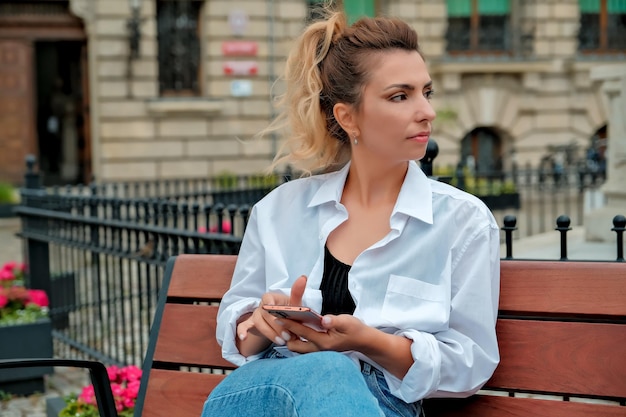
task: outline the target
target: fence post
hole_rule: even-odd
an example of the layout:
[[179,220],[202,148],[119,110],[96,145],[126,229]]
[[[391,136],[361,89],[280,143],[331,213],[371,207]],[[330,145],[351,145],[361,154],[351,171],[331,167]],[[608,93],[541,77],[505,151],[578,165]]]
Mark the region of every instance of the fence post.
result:
[[439,150],[438,145],[434,139],[430,138],[427,144],[426,151],[424,157],[420,161],[420,165],[422,169],[426,176],[432,177],[433,173],[433,160],[437,157]]
[[568,261],[567,254],[567,232],[572,229],[570,227],[571,221],[569,217],[565,215],[560,215],[556,221],[557,227],[554,229],[560,232],[561,255],[560,260],[563,261]]
[[[47,234],[47,221],[37,218],[21,215],[24,217],[22,223],[22,231],[24,232],[26,253],[25,260],[28,267],[28,272],[26,275],[27,284],[30,288],[44,290],[50,298],[51,290],[49,244],[45,241],[36,240],[29,237],[29,232],[35,232],[43,234]],[[25,187],[22,192],[22,205],[26,207],[37,208],[42,208],[46,192],[41,185],[40,173],[34,169],[36,159],[34,155],[27,155],[26,160]]]
[[506,259],[508,260],[513,259],[512,252],[512,237],[513,231],[517,229],[516,224],[517,220],[515,215],[506,215],[503,220],[505,226],[501,228],[505,233]]
[[623,244],[623,234],[626,229],[626,217],[622,215],[616,215],[613,219],[613,223],[614,227],[611,230],[616,232],[617,244],[617,256],[616,261],[621,262],[625,261],[624,257]]

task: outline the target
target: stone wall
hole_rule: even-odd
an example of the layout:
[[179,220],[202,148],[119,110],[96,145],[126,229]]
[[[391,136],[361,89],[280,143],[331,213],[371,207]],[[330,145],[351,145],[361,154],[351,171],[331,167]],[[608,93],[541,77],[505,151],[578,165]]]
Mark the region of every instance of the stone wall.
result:
[[[92,109],[92,135],[94,171],[100,180],[213,176],[225,171],[237,173],[257,173],[267,167],[281,142],[279,137],[252,138],[273,119],[272,99],[281,89],[280,83],[271,88],[281,73],[284,59],[292,40],[302,29],[307,10],[305,0],[205,0],[202,10],[201,29],[201,96],[196,99],[167,99],[159,97],[158,82],[155,0],[142,0],[142,22],[141,55],[131,66],[132,77],[128,77],[126,23],[130,15],[129,0],[72,0],[74,8],[81,11],[89,32]],[[529,0],[521,3],[519,12],[520,26],[533,34],[529,56],[506,59],[459,60],[445,55],[447,19],[445,0],[379,0],[380,13],[401,17],[411,23],[418,31],[423,52],[429,64],[437,93],[433,102],[441,117],[435,124],[434,137],[440,145],[439,164],[457,164],[461,139],[476,127],[491,127],[503,139],[503,157],[507,159],[515,148],[518,163],[537,162],[549,145],[577,144],[584,149],[595,131],[606,123],[607,117],[597,85],[589,76],[590,69],[602,62],[582,59],[576,52],[579,17],[578,0]],[[250,97],[235,98],[231,92],[233,77],[223,74],[224,57],[221,48],[223,42],[236,39],[258,42],[258,55],[251,58],[258,63],[258,73],[254,76],[234,78],[249,80],[253,86]],[[245,11],[249,23],[241,36],[234,35],[227,19],[233,9]]]

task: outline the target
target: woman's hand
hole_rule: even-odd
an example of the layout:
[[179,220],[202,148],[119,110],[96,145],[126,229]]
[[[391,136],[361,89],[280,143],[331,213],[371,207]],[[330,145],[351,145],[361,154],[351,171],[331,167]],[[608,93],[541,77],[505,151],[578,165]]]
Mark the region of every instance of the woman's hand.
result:
[[276,293],[267,293],[262,296],[260,306],[250,313],[241,317],[237,325],[237,336],[236,345],[242,355],[247,356],[256,354],[267,348],[271,342],[281,345],[285,345],[287,341],[291,339],[291,334],[283,328],[280,324],[276,322],[276,318],[262,308],[265,305],[301,305],[307,279],[306,276],[300,276],[294,283],[291,290],[290,296]]
[[371,328],[352,315],[344,314],[340,315],[325,315],[322,320],[322,325],[326,331],[320,332],[300,323],[286,319],[277,320],[282,324],[284,329],[291,333],[296,337],[291,337],[287,345],[290,350],[300,353],[305,353],[328,350],[340,352],[354,350],[361,350],[367,333]]
[[287,343],[287,347],[292,351],[300,353],[307,353],[324,350],[329,350],[341,352],[346,351],[359,351],[400,379],[404,377],[413,363],[411,348],[412,341],[404,336],[389,334],[365,324],[352,315],[343,314],[341,315],[325,315],[322,320],[322,324],[327,332],[319,332],[295,321],[284,319],[279,319],[285,329],[294,335]]

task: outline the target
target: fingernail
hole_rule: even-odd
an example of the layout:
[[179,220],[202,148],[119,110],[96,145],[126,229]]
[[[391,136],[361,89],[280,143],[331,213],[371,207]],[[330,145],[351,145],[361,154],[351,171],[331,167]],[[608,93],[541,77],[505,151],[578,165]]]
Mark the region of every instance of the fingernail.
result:
[[331,323],[331,318],[326,316],[325,315],[322,319],[322,323],[325,325],[330,325]]
[[284,325],[284,322],[278,319],[276,319],[275,322],[276,323],[279,325],[282,325],[280,326]]
[[238,335],[239,339],[242,341],[245,339],[245,335],[246,334],[242,333]]
[[285,340],[280,337],[276,336],[274,341],[275,341],[276,344],[282,346],[286,344]]
[[289,341],[291,339],[291,335],[288,332],[284,331],[281,334],[282,338],[286,341]]

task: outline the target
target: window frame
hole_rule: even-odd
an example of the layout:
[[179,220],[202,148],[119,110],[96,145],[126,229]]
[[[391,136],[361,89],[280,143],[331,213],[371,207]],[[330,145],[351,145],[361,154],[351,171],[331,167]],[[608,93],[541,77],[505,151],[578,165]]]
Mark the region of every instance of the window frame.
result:
[[[619,49],[610,45],[609,28],[609,16],[613,14],[618,15],[624,15],[626,19],[626,12],[622,13],[609,13],[609,0],[599,0],[599,9],[597,13],[583,12],[580,0],[579,3],[580,16],[579,20],[580,24],[578,35],[578,52],[584,54],[615,54],[626,53],[626,49]],[[583,34],[590,34],[595,38],[597,35],[597,45],[593,48],[583,48],[583,41],[582,43]],[[591,28],[588,24],[583,24],[584,15],[590,17],[597,15],[598,22],[597,29],[598,33],[588,32],[596,27]],[[623,31],[626,35],[626,24]]]
[[[195,34],[197,42],[197,61],[195,74],[190,73],[186,74],[190,79],[195,79],[195,87],[177,89],[171,87],[163,86],[164,82],[162,78],[162,66],[168,66],[172,64],[162,63],[159,24],[159,12],[161,5],[169,3],[178,3],[182,0],[156,0],[156,4],[155,17],[157,29],[157,64],[158,70],[157,79],[159,96],[164,98],[171,97],[198,97],[203,95],[203,79],[202,75],[203,59],[202,39],[203,11],[205,4],[204,0],[183,0],[189,3],[192,8],[192,12],[196,11],[196,29]],[[183,68],[189,68],[193,66],[190,57],[184,61]]]
[[[451,56],[474,55],[513,55],[513,49],[511,43],[512,39],[511,35],[512,31],[512,16],[511,5],[509,2],[509,13],[494,16],[502,16],[503,22],[502,30],[503,38],[502,49],[490,49],[482,46],[480,41],[483,30],[481,30],[481,17],[490,17],[490,15],[481,15],[479,11],[479,0],[471,0],[469,20],[469,44],[467,49],[449,49],[450,41],[446,32],[446,53]],[[448,31],[450,28],[450,19],[458,19],[460,16],[450,16],[449,13],[447,17],[448,25]]]

